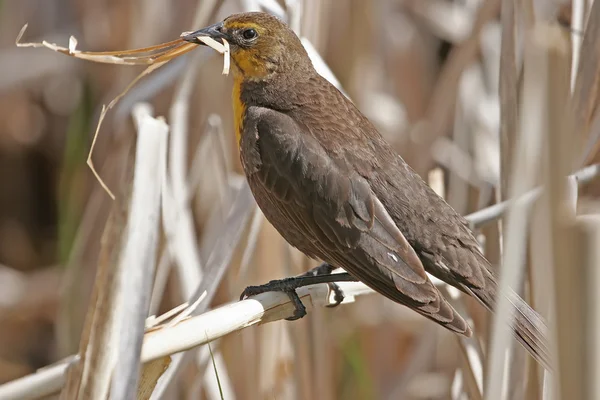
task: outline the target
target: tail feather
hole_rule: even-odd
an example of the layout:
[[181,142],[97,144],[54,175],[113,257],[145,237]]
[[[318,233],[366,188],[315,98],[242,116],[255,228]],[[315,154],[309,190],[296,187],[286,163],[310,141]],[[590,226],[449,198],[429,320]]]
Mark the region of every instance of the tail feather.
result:
[[534,310],[519,296],[515,293],[511,291],[508,295],[510,301],[515,308],[515,326],[514,333],[516,338],[534,358],[548,370],[552,370],[552,354],[549,342],[549,330],[543,318]]
[[[513,291],[509,291],[508,298],[515,310],[514,327],[513,333],[517,341],[530,353],[532,357],[546,369],[552,371],[552,354],[549,339],[549,330],[542,316],[538,313],[523,299]],[[488,310],[493,312],[495,307],[496,301],[497,285],[494,278],[487,280],[485,289],[467,288]]]

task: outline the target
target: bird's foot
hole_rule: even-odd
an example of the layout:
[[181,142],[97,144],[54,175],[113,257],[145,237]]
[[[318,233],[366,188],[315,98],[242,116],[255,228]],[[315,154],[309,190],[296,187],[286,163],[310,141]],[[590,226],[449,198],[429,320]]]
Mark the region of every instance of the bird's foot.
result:
[[294,315],[286,320],[292,321],[306,316],[306,309],[296,291],[300,287],[321,283],[327,283],[334,294],[335,303],[326,307],[336,307],[344,300],[344,294],[340,287],[334,282],[339,281],[356,281],[356,279],[347,273],[337,274],[331,274],[335,268],[327,263],[324,263],[319,266],[311,270],[300,276],[271,281],[266,284],[258,286],[248,286],[240,296],[240,300],[247,297],[271,291],[286,293],[295,306]]
[[293,321],[302,318],[307,314],[306,309],[296,291],[297,288],[303,286],[303,285],[297,282],[298,278],[293,277],[279,280],[273,280],[265,284],[257,286],[250,286],[245,289],[240,296],[240,300],[252,296],[267,292],[282,292],[288,295],[295,307],[293,316],[285,319],[289,321]]

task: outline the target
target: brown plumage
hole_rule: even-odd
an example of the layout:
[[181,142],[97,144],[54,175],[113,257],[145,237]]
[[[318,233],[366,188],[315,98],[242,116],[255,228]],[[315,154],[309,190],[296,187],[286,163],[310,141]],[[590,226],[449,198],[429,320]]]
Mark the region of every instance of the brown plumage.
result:
[[[199,35],[209,35],[216,39],[225,38],[230,42],[234,79],[234,110],[242,164],[255,199],[268,220],[289,243],[307,255],[343,269],[376,291],[457,333],[471,335],[470,327],[429,280],[426,271],[477,299],[487,308],[493,311],[497,292],[497,280],[464,219],[426,184],[389,145],[366,117],[339,91],[316,72],[298,37],[284,24],[274,17],[262,12],[231,15],[221,23],[190,34],[186,39],[192,41]],[[548,366],[549,356],[542,319],[520,299],[517,303],[516,337],[536,359]]]

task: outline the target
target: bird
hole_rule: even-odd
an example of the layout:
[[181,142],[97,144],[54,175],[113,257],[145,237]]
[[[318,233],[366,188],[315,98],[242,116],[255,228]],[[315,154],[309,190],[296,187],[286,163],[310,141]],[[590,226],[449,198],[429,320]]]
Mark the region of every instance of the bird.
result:
[[[359,280],[390,300],[403,305],[455,333],[471,337],[472,329],[428,277],[434,276],[478,300],[481,305],[493,313],[499,292],[497,274],[483,254],[466,220],[441,197],[408,165],[350,99],[317,72],[299,37],[279,18],[262,11],[232,14],[220,22],[181,36],[186,41],[203,45],[202,36],[229,43],[233,80],[232,97],[235,133],[242,167],[254,198],[266,218],[287,242],[309,257],[324,263],[304,276],[331,282],[341,274],[326,276],[339,267],[347,272],[345,280]],[[511,298],[515,308],[514,336],[529,353],[548,370],[552,367],[545,322],[524,300]],[[270,290],[280,290],[289,294],[296,307],[293,319],[301,318],[306,312],[294,289],[315,279],[285,279],[247,288],[242,297]],[[337,304],[344,294],[335,286]]]

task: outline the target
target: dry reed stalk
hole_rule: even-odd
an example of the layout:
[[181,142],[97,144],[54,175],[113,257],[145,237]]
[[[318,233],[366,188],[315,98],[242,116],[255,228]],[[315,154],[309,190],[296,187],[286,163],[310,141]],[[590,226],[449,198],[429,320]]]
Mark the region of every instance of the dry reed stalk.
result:
[[511,175],[510,169],[516,137],[518,125],[518,70],[516,54],[517,49],[516,40],[517,29],[515,0],[502,0],[501,18],[502,26],[500,69],[499,84],[500,108],[501,116],[500,120],[501,174],[501,196],[502,200],[508,200],[508,193],[509,179]]
[[115,328],[118,339],[116,347],[108,351],[116,351],[110,390],[111,398],[133,398],[137,391],[140,369],[139,360],[145,321],[147,316],[153,279],[155,270],[158,236],[161,193],[163,189],[161,180],[153,179],[166,169],[167,140],[169,129],[163,119],[152,117],[152,108],[148,105],[139,105],[132,110],[138,131],[136,151],[135,168],[130,209],[126,229],[126,236],[120,259],[118,282],[119,288],[117,295]]
[[573,93],[574,111],[575,109],[574,131],[578,138],[580,156],[575,158],[575,166],[589,163],[598,151],[599,143],[597,133],[599,129],[593,125],[594,115],[598,115],[598,107],[600,100],[600,42],[598,38],[600,34],[600,2],[595,1],[590,9],[589,16],[580,50],[581,54],[586,56],[579,63]]
[[[500,121],[500,182],[498,198],[506,201],[509,197],[510,180],[513,176],[512,165],[517,138],[519,118],[519,73],[522,69],[522,65],[518,64],[517,57],[518,50],[522,49],[521,42],[517,42],[518,35],[523,34],[522,29],[518,29],[517,21],[521,16],[515,0],[503,0],[501,13],[502,31],[500,66],[499,89],[501,116]],[[524,349],[513,346],[510,350],[507,366],[509,373],[507,382],[508,388],[506,398],[523,398],[527,383],[526,377],[527,373],[526,356]],[[530,301],[526,296],[528,279],[529,265],[527,264],[523,275],[524,279],[514,288],[519,295]],[[499,220],[498,229],[500,240],[500,257],[507,242],[506,236],[502,235],[504,226],[503,220]],[[492,343],[488,339],[488,344]]]
[[[476,228],[495,220],[504,217],[511,207],[520,202],[524,206],[531,207],[543,193],[544,187],[537,187],[520,196],[501,202],[472,213],[465,217],[472,227]],[[600,175],[600,164],[594,164],[581,169],[569,177],[576,179],[577,184],[580,186],[584,184],[589,183]]]
[[[514,154],[511,181],[508,194],[512,197],[522,196],[534,183],[539,166],[543,133],[546,129],[544,117],[545,110],[543,106],[547,91],[547,49],[542,37],[542,31],[535,27],[526,33],[525,42],[524,84],[522,97],[523,101],[520,116],[520,127]],[[485,389],[486,399],[499,400],[506,394],[503,388],[505,370],[506,356],[511,346],[510,330],[513,324],[513,309],[507,296],[510,290],[519,286],[523,277],[522,265],[525,258],[525,235],[527,231],[528,212],[525,206],[517,202],[509,211],[506,229],[502,230],[506,238],[506,246],[500,273],[499,298],[493,321],[491,348],[489,355]]]
[[585,398],[598,398],[600,394],[600,383],[597,376],[600,371],[600,345],[598,341],[600,334],[600,301],[597,288],[600,284],[600,275],[598,265],[600,265],[600,219],[597,215],[578,217],[577,225],[579,244],[577,250],[581,252],[583,263],[582,269],[586,272],[582,283],[584,290],[587,294],[585,307],[586,315],[584,330],[584,345],[586,349],[584,356],[584,375],[580,377],[583,382],[580,381]]
[[[104,228],[96,275],[92,294],[79,344],[79,361],[70,366],[66,374],[66,384],[61,394],[61,398],[75,398],[82,394],[90,398],[99,398],[107,395],[111,368],[110,364],[111,352],[106,350],[110,342],[115,340],[114,333],[110,328],[114,323],[114,311],[116,304],[117,281],[121,242],[125,238],[123,233],[125,228],[128,209],[128,201],[132,179],[133,153],[130,149],[126,157],[125,172],[121,182],[122,190],[122,195],[119,201],[113,202],[110,214]],[[92,374],[94,379],[89,379]]]
[[[547,169],[549,214],[552,256],[555,271],[547,271],[550,277],[549,285],[544,290],[555,290],[556,317],[555,321],[558,352],[557,375],[555,381],[548,384],[554,393],[559,393],[561,398],[591,398],[585,395],[586,385],[585,344],[587,303],[589,296],[586,290],[585,282],[587,277],[584,255],[578,245],[579,236],[573,225],[577,201],[569,198],[566,176],[571,169],[577,143],[570,138],[569,132],[573,132],[573,123],[572,106],[569,97],[571,86],[569,43],[565,31],[553,26],[544,33],[549,44],[549,88],[547,100],[549,136],[548,145]],[[551,282],[553,273],[555,282]],[[571,185],[571,192],[576,192]]]
[[[579,279],[580,262],[571,241],[572,224],[576,213],[577,191],[571,183],[570,190],[575,197],[574,201],[568,197],[568,174],[573,164],[575,143],[569,135],[573,130],[573,119],[571,97],[571,53],[568,33],[557,26],[547,26],[541,33],[544,37],[544,42],[548,52],[548,88],[546,100],[548,136],[546,143],[547,152],[545,173],[548,190],[548,218],[550,222],[550,245],[554,270],[546,268],[539,274],[544,274],[547,286],[541,290],[555,293],[554,299],[550,293],[549,300],[555,302],[555,315],[549,314],[550,323],[556,322],[557,336],[550,337],[554,348],[554,341],[558,338],[557,375],[552,381],[545,383],[553,393],[561,393],[560,398],[581,398],[574,389],[563,386],[570,374],[581,372],[576,365],[563,363],[565,351],[572,355],[578,352],[571,346],[577,346],[576,341],[570,343],[567,349],[564,334],[564,319],[575,315],[568,305],[578,302],[579,295],[571,290],[576,288],[570,285],[571,279]],[[568,329],[572,329],[569,340],[577,338],[577,324],[572,324]],[[569,365],[569,372],[564,374],[566,365]],[[566,315],[564,306],[569,309]]]

